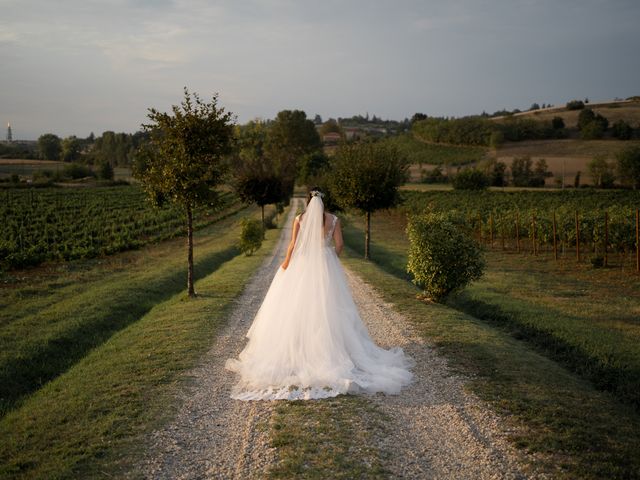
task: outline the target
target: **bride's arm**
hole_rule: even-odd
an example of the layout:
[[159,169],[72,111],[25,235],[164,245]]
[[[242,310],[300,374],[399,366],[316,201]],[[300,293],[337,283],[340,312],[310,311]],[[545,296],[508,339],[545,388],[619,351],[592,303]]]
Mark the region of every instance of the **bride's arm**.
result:
[[340,255],[343,249],[344,245],[344,243],[341,228],[341,224],[339,219],[337,219],[336,225],[333,236],[336,254]]
[[298,232],[300,227],[298,217],[294,221],[292,232],[292,237],[289,245],[287,251],[286,257],[281,266],[282,268],[286,270],[289,264],[292,255],[296,240]]

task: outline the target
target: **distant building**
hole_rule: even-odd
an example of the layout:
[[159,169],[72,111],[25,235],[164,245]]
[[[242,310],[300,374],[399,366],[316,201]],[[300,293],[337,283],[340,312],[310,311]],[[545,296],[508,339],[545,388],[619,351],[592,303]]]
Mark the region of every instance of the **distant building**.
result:
[[323,135],[322,140],[325,145],[328,145],[333,144],[333,145],[337,144],[341,141],[342,135],[341,137],[340,133],[334,132],[330,132]]
[[7,143],[11,143],[12,141],[12,131],[10,123],[8,122],[7,126],[7,130],[6,139]]

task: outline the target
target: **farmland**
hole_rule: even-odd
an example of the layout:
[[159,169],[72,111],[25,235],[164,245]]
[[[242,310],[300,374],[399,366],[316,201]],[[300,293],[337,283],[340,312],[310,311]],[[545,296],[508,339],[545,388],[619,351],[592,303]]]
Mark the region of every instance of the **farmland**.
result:
[[[144,192],[137,186],[112,187],[77,189],[8,189],[0,192],[0,214],[4,220],[4,227],[0,235],[0,256],[3,268],[13,268],[37,264],[47,261],[89,258],[137,248],[147,243],[160,241],[181,234],[184,229],[183,213],[174,206],[155,208],[146,201]],[[241,207],[237,198],[232,193],[223,193],[219,206],[196,209],[194,222],[198,229]]]

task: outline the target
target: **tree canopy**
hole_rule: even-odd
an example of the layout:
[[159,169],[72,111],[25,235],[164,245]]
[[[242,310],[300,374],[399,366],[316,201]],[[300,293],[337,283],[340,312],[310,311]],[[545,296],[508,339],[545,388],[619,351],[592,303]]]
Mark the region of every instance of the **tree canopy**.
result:
[[61,141],[59,137],[54,134],[48,133],[41,135],[38,139],[38,152],[41,159],[48,160],[59,160],[61,155],[62,149]]
[[149,109],[148,117],[151,122],[143,125],[144,131],[149,133],[150,141],[141,147],[135,167],[134,174],[140,181],[153,202],[159,203],[169,201],[179,204],[185,209],[187,222],[188,250],[188,277],[187,284],[189,296],[195,296],[193,285],[193,236],[192,213],[194,206],[204,203],[216,203],[218,198],[216,187],[221,183],[228,168],[226,156],[232,153],[235,146],[233,130],[233,115],[218,105],[218,94],[214,95],[210,102],[205,102],[196,94],[190,94],[185,86],[183,100],[180,105],[173,105],[170,113],[161,112],[153,108]]
[[365,214],[366,219],[365,232],[365,258],[370,258],[370,214],[377,210],[390,208],[396,205],[399,200],[398,187],[406,181],[408,164],[405,159],[393,145],[385,142],[371,142],[356,144],[343,144],[329,164],[332,173],[330,189],[338,204],[344,208],[355,209]]
[[283,185],[287,194],[292,194],[300,160],[305,155],[321,149],[322,145],[320,138],[313,122],[306,118],[305,112],[300,110],[282,110],[270,125],[265,148],[265,154],[273,161],[276,171],[283,181]]

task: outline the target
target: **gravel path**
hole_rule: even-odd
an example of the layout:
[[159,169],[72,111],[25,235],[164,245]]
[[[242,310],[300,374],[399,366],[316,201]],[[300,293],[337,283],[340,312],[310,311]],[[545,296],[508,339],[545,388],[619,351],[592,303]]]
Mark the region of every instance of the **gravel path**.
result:
[[444,358],[437,355],[429,344],[419,335],[408,321],[382,300],[375,290],[351,272],[347,271],[351,289],[363,320],[377,344],[386,348],[400,345],[415,361],[414,382],[397,396],[375,395],[371,399],[390,420],[387,436],[381,439],[381,447],[391,454],[388,467],[394,478],[429,479],[523,479],[528,477],[518,459],[518,454],[508,442],[499,418],[475,396],[464,391],[462,378],[451,373]]
[[[463,390],[463,379],[450,373],[445,362],[413,329],[407,320],[386,304],[374,290],[351,272],[347,271],[349,282],[362,317],[376,343],[384,347],[401,346],[416,362],[414,383],[397,396],[376,395],[369,398],[388,418],[387,436],[379,439],[382,449],[390,453],[388,467],[394,478],[431,479],[515,479],[526,478],[518,464],[517,455],[501,433],[500,420],[473,396]],[[290,211],[285,228],[273,253],[256,272],[237,301],[226,326],[198,367],[189,373],[190,385],[180,396],[180,409],[172,422],[150,435],[146,447],[148,454],[129,476],[137,478],[168,479],[237,479],[260,478],[276,460],[276,452],[269,445],[269,422],[276,402],[243,402],[232,400],[229,396],[236,377],[223,367],[227,359],[236,357],[245,344],[245,335],[264,297],[279,264],[284,256],[298,204],[294,203]]]
[[201,365],[189,373],[190,387],[179,396],[180,410],[171,423],[152,434],[147,446],[148,455],[131,476],[153,479],[239,479],[258,478],[275,460],[275,453],[268,443],[268,423],[275,403],[265,402],[241,402],[230,398],[231,389],[237,377],[223,367],[228,358],[236,358],[245,344],[245,335],[261,304],[279,264],[284,259],[298,200],[294,200],[281,236],[273,253],[256,272],[238,299],[225,328],[216,338],[214,344],[202,360]]

